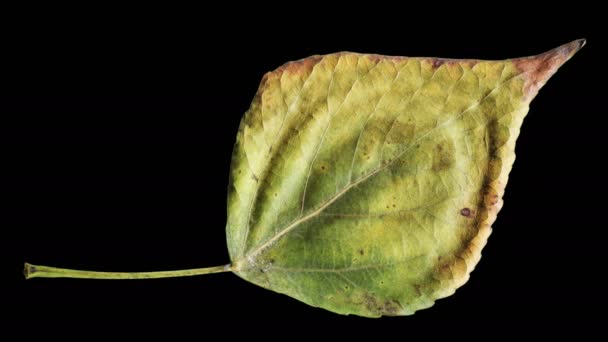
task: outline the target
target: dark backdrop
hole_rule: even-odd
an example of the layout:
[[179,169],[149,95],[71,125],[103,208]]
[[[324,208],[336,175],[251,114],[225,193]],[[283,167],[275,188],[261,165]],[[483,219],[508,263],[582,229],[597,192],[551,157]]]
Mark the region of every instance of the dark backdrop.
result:
[[[390,16],[385,19],[333,21],[335,17],[320,16],[303,19],[266,13],[242,21],[205,10],[192,17],[169,14],[152,16],[136,12],[121,18],[79,16],[74,22],[55,20],[39,27],[17,26],[7,35],[1,97],[2,137],[2,250],[2,292],[3,328],[18,328],[21,334],[50,336],[87,330],[95,334],[177,334],[202,336],[251,334],[288,339],[296,335],[399,335],[403,340],[416,335],[500,336],[506,334],[590,334],[596,332],[604,318],[592,310],[605,306],[600,277],[605,269],[605,253],[599,237],[604,228],[601,218],[605,200],[597,199],[604,186],[603,111],[598,104],[603,92],[598,64],[603,43],[591,19],[575,26],[566,13],[530,32],[529,17],[513,16],[507,22],[491,18],[464,28],[457,24],[409,25]],[[533,55],[580,37],[588,38],[588,45],[556,74],[533,102],[517,145],[517,158],[494,231],[469,282],[452,296],[410,317],[368,319],[336,315],[255,286],[227,273],[188,278],[145,281],[22,280],[22,262],[97,270],[132,271],[166,270],[221,265],[229,262],[225,245],[226,191],[231,150],[241,115],[246,111],[263,74],[289,60],[344,50],[395,55],[493,59]],[[515,28],[496,32],[496,26]]]

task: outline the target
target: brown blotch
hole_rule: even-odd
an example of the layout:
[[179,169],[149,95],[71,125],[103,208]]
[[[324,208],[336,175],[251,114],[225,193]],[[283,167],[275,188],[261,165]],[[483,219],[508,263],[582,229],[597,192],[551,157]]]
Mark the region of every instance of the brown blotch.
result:
[[432,66],[435,69],[439,68],[442,65],[446,62],[446,60],[438,58],[435,58],[431,60]]
[[460,214],[463,216],[467,217],[471,217],[472,212],[471,209],[467,208],[463,208],[460,210]]
[[401,305],[398,300],[390,299],[379,299],[374,295],[366,292],[363,296],[363,303],[369,311],[381,315],[394,316],[398,314],[401,309]]
[[433,69],[437,69],[443,65],[445,64],[447,68],[448,67],[452,68],[457,65],[464,66],[471,68],[479,61],[475,60],[464,60],[460,59],[440,58],[432,58],[431,60],[430,58],[431,65]]
[[320,169],[321,167],[321,171],[322,169],[323,171],[327,168],[326,167],[325,165],[321,165]]
[[445,140],[436,145],[432,160],[432,170],[436,172],[449,169],[455,162],[455,158],[454,156],[455,152],[455,148],[451,140]]
[[381,60],[385,59],[386,57],[386,56],[375,54],[366,54],[368,55],[364,55],[371,61],[377,64],[381,62]]
[[358,252],[360,255],[364,255],[364,250],[363,249],[359,249]]
[[403,123],[398,120],[388,124],[392,127],[387,136],[385,140],[389,143],[394,143],[401,144],[406,143],[411,140],[414,135],[415,131],[415,125],[410,123]]

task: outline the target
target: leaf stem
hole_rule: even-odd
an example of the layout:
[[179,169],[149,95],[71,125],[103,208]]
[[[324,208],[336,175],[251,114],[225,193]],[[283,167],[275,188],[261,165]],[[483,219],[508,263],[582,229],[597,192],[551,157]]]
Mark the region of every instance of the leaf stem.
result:
[[43,278],[71,278],[94,279],[147,279],[177,277],[192,276],[214,273],[226,272],[231,271],[231,265],[218,266],[212,267],[171,271],[141,272],[104,272],[77,270],[45,266],[41,266],[25,263],[24,272],[26,279],[34,278],[38,277]]

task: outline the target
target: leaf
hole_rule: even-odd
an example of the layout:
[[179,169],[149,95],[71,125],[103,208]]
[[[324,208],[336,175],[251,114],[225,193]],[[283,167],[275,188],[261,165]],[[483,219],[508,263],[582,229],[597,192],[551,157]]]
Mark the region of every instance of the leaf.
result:
[[502,202],[502,198],[514,157],[515,142],[530,101],[560,66],[582,47],[584,40],[577,40],[538,56],[500,61],[458,60],[435,58],[412,58],[359,54],[346,52],[312,57],[289,63],[265,75],[250,107],[241,122],[233,155],[229,187],[227,237],[233,272],[252,283],[337,313],[374,317],[385,315],[408,315],[432,305],[436,299],[448,296],[467,281],[480,256]]
[[232,158],[228,203],[227,241],[232,263],[228,265],[186,270],[150,272],[95,272],[25,264],[25,278],[63,277],[100,279],[135,279],[189,276],[230,271],[255,284],[337,313],[374,317],[385,315],[408,315],[432,305],[436,299],[448,296],[467,281],[480,256],[502,203],[502,198],[513,161],[515,142],[530,102],[555,71],[585,44],[582,38],[537,56],[501,61],[462,60],[434,58],[412,58],[346,53],[315,56],[289,63],[265,75],[250,108],[241,121]]

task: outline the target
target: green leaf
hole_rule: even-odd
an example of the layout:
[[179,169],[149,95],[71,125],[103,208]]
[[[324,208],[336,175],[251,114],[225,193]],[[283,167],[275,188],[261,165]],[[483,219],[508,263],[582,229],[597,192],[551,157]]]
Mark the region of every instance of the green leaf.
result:
[[375,317],[383,315],[408,315],[432,305],[436,299],[448,296],[467,281],[480,256],[502,203],[502,198],[513,161],[515,142],[530,102],[555,71],[585,44],[585,40],[577,40],[537,56],[499,61],[464,60],[396,57],[350,53],[315,56],[289,63],[265,75],[250,108],[244,116],[238,132],[231,165],[228,204],[227,241],[232,263],[228,265],[188,270],[151,272],[94,272],[25,264],[25,277],[61,277],[107,279],[133,279],[187,276],[230,271],[255,284],[336,313]]
[[480,256],[500,207],[509,172],[513,163],[515,142],[529,103],[550,76],[584,44],[580,39],[535,57],[500,61],[456,60],[433,58],[409,58],[347,53],[316,56],[289,63],[265,75],[251,106],[241,122],[233,155],[229,189],[227,234],[233,272],[250,282],[333,312],[373,317],[384,315],[408,315],[432,305],[436,299],[448,296],[467,281]]

